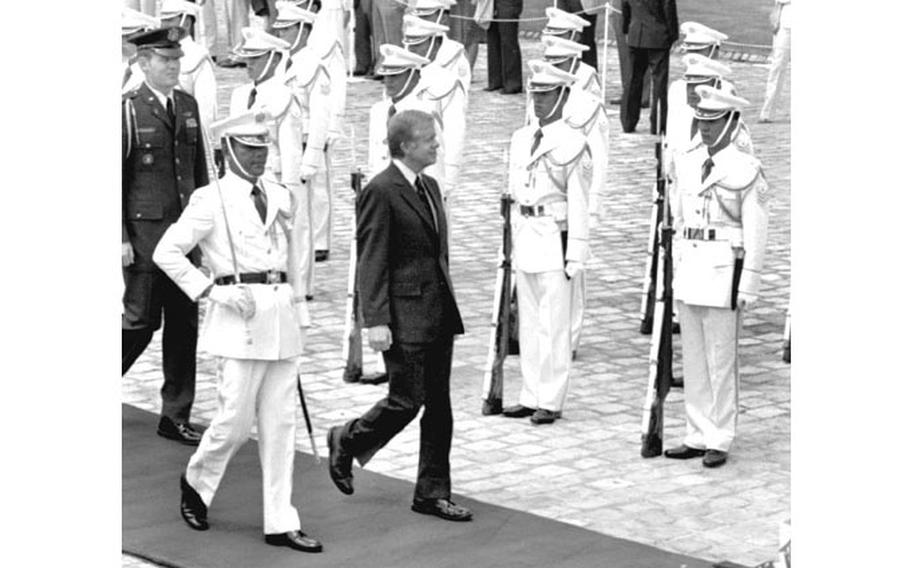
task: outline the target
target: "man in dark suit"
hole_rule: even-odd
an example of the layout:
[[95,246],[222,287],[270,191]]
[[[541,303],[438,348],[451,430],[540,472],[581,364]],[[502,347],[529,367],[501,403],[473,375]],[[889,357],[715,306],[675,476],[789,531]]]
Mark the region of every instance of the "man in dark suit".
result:
[[345,494],[353,493],[351,465],[354,457],[362,466],[416,417],[422,405],[420,456],[412,510],[452,521],[470,521],[472,512],[451,502],[450,453],[453,425],[449,386],[454,335],[464,332],[449,273],[446,215],[437,181],[419,172],[436,161],[437,143],[432,115],[421,111],[407,110],[396,113],[389,121],[387,141],[392,163],[368,183],[357,202],[357,283],[363,319],[371,347],[382,352],[389,377],[389,393],[362,416],[329,430],[327,444],[330,450],[329,471],[334,484]]
[[499,20],[516,20],[520,17],[523,7],[523,0],[493,0],[494,7],[493,16],[494,20],[490,23],[487,33],[488,77],[486,91],[495,91],[500,90],[504,94],[516,94],[523,92],[521,53],[518,38],[518,31],[519,25],[517,21],[495,21]]
[[[148,345],[164,314],[162,410],[157,434],[188,445],[198,445],[201,435],[188,424],[195,392],[196,350],[198,323],[197,304],[189,299],[153,262],[152,254],[165,230],[178,219],[195,188],[209,184],[198,104],[192,96],[176,88],[179,79],[181,50],[178,42],[186,33],[182,28],[163,28],[133,36],[129,41],[138,48],[137,61],[146,78],[141,85],[122,95],[122,262],[124,282],[122,325],[122,375],[126,373]],[[199,264],[197,252],[190,255],[195,264]]]
[[[615,40],[619,63],[621,84],[621,91],[619,95],[609,101],[611,105],[620,105],[622,100],[622,94],[628,87],[631,77],[632,64],[629,50],[623,30],[623,19],[621,9],[622,0],[611,0],[610,6],[618,11],[610,10],[608,19],[611,30],[611,38]],[[646,71],[643,79],[642,98],[642,108],[650,107],[651,73]]]
[[[670,49],[679,36],[679,27],[675,0],[622,0],[623,25],[622,30],[630,50],[632,65],[632,72],[628,88],[624,90],[620,118],[624,132],[634,132],[640,115],[640,103],[645,70],[650,69],[652,76],[651,117],[651,133],[665,132],[666,127],[669,60]],[[660,117],[660,125],[656,124],[658,113]]]

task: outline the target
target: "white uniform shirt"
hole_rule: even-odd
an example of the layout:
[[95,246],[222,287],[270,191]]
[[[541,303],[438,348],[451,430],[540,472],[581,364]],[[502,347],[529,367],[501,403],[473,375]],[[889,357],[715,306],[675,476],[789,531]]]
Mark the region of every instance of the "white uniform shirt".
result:
[[324,163],[325,147],[327,142],[331,114],[325,110],[331,106],[331,85],[329,73],[313,49],[307,45],[291,56],[292,65],[287,71],[286,84],[292,88],[300,110],[301,140],[306,143],[306,148],[303,152],[300,175],[309,179]]

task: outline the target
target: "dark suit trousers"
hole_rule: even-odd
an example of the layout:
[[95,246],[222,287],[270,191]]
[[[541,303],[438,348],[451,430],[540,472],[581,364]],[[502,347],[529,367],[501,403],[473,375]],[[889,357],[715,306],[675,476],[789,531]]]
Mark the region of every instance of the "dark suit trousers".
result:
[[178,422],[185,422],[189,420],[195,393],[196,363],[196,351],[198,331],[198,305],[185,295],[170,278],[160,271],[138,271],[124,270],[125,287],[123,304],[122,331],[122,375],[126,374],[151,341],[154,331],[161,327],[162,311],[164,316],[164,327],[162,337],[162,362],[164,381],[161,389],[162,405],[161,415]]
[[[522,90],[522,69],[521,54],[518,39],[518,32],[519,26],[517,22],[508,22],[500,23],[493,21],[487,31],[488,71],[487,88],[502,88],[506,91],[517,92]],[[520,17],[523,6],[522,0],[494,0],[494,18],[516,19]]]
[[666,127],[669,60],[669,49],[663,48],[644,48],[630,47],[630,51],[632,63],[632,73],[629,85],[623,94],[620,119],[624,130],[629,131],[634,130],[638,122],[640,114],[640,101],[642,93],[645,72],[650,69],[653,81],[650,119],[651,123],[650,129],[652,134],[657,134],[657,107],[659,103],[660,125],[660,131],[665,132]]
[[451,497],[451,482],[449,460],[453,428],[453,421],[450,398],[450,380],[453,339],[449,336],[428,344],[414,344],[395,342],[383,355],[389,377],[389,393],[362,416],[349,422],[344,426],[341,441],[342,447],[357,458],[361,465],[365,465],[379,449],[383,447],[415,418],[423,405],[424,411],[420,424],[420,452],[417,480],[414,496],[415,500],[446,498]]
[[[630,53],[625,36],[622,32],[622,15],[611,12],[609,16],[609,22],[611,26],[611,34],[616,42],[620,71],[620,75],[622,87],[622,92],[626,91],[631,80],[632,66]],[[651,75],[650,71],[646,71],[643,81],[641,100],[643,105],[646,107],[650,99],[651,83]],[[619,3],[615,1],[615,7],[619,8]],[[623,124],[626,122],[621,120]]]
[[355,71],[371,72],[373,65],[372,53],[371,12],[371,3],[366,0],[356,0],[354,6],[355,28],[354,46],[355,56]]

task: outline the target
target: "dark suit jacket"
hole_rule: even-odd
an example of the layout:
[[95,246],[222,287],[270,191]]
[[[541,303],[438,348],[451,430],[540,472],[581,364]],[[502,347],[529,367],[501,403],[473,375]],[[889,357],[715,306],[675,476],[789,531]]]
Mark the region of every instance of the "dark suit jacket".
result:
[[165,109],[144,81],[140,86],[123,95],[122,160],[122,242],[131,242],[136,260],[128,269],[132,271],[158,271],[152,259],[153,251],[164,232],[172,223],[176,222],[195,188],[209,184],[208,173],[203,144],[203,136],[197,103],[192,96],[178,89],[173,90],[175,125],[170,123]]
[[630,47],[662,49],[669,49],[679,36],[679,26],[675,0],[622,0],[623,33],[627,35],[627,42]]
[[357,203],[358,292],[365,327],[389,325],[395,342],[426,343],[464,332],[449,273],[446,217],[438,185],[433,178],[422,174],[437,213],[439,227],[438,234],[432,220],[414,189],[395,164],[390,163],[389,167],[374,177],[364,189]]

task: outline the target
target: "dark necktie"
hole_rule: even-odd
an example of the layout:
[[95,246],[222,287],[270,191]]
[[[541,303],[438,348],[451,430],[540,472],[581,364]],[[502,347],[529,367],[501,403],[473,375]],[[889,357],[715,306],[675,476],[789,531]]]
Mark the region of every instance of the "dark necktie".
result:
[[169,96],[167,99],[166,111],[167,110],[168,117],[172,125],[175,123],[175,114],[174,105],[172,100]]
[[704,182],[710,174],[714,166],[714,161],[710,157],[702,164],[702,182]]
[[541,129],[537,129],[534,134],[534,140],[532,144],[530,153],[533,155],[536,150],[539,146],[541,142],[543,134]]
[[390,105],[388,112],[388,119],[390,119],[396,114],[397,110],[394,104],[394,103]]
[[415,186],[417,193],[434,223],[434,227],[438,232],[438,227],[435,210],[428,195],[428,193],[420,175],[418,175],[415,182]]
[[254,185],[251,192],[251,196],[257,211],[262,222],[265,224],[267,208],[267,200],[264,192]]
[[256,99],[257,93],[257,89],[254,87],[251,91],[248,98],[247,108],[250,109],[254,104]]

